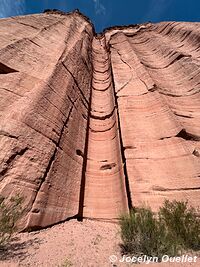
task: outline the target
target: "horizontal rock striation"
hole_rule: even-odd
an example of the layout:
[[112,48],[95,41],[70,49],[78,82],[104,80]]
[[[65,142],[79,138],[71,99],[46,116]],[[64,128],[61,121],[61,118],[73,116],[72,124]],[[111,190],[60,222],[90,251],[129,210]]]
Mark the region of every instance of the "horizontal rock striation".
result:
[[[187,23],[183,24],[182,34],[187,38],[179,36],[177,44],[169,34],[173,29],[170,23],[162,23],[155,25],[151,25],[129,37],[121,31],[111,38],[109,42],[111,46],[111,59],[119,110],[123,143],[132,201],[132,205],[137,206],[146,202],[150,204],[153,209],[157,210],[164,198],[168,199],[189,200],[192,205],[198,205],[200,174],[200,169],[198,153],[193,153],[199,150],[199,138],[200,130],[197,123],[200,109],[198,103],[199,87],[198,52],[199,43],[192,42],[187,32]],[[174,23],[174,27],[179,32],[181,23]],[[197,31],[199,24],[194,24],[192,28]],[[188,42],[192,48],[187,47]]]
[[108,220],[116,220],[122,212],[127,212],[132,207],[146,203],[156,211],[165,199],[188,200],[191,205],[198,206],[200,185],[200,70],[200,23],[171,22],[115,27],[105,30],[103,34],[96,36],[91,23],[77,11],[67,14],[49,11],[42,14],[0,19],[0,193],[5,196],[12,196],[18,193],[24,196],[24,215],[21,221],[21,229],[30,230],[51,225],[72,218],[86,218]]

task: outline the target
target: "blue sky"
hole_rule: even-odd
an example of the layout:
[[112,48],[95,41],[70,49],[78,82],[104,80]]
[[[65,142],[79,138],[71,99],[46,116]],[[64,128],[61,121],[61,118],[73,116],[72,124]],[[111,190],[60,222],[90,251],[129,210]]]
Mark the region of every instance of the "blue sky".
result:
[[43,12],[44,9],[59,9],[67,12],[77,8],[91,19],[95,26],[97,32],[101,31],[106,27],[117,25],[123,25],[139,23],[150,21],[154,22],[170,20],[183,21],[200,21],[200,0],[0,0],[0,17],[5,17]]

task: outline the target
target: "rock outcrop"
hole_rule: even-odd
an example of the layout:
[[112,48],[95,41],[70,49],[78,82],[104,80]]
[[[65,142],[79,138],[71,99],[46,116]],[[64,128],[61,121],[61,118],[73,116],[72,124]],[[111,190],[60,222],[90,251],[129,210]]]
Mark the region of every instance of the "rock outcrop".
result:
[[199,46],[200,30],[200,23],[168,22],[109,28],[99,36],[95,34],[92,24],[77,11],[67,14],[60,14],[56,12],[3,19],[0,20],[0,175],[0,193],[5,196],[12,196],[18,193],[24,196],[24,215],[21,222],[21,229],[29,230],[48,226],[72,218],[87,218],[109,220],[115,220],[123,212],[127,212],[133,206],[139,206],[147,202],[155,212],[165,199],[188,200],[190,204],[197,206],[199,202],[200,178],[200,88],[200,50]]

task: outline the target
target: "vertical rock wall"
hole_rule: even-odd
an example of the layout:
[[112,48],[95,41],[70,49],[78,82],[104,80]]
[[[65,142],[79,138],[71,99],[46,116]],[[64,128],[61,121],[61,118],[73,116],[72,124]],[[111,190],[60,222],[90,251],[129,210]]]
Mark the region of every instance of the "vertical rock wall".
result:
[[24,195],[24,215],[21,222],[21,229],[33,229],[50,225],[71,218],[91,218],[109,220],[117,219],[121,212],[128,212],[129,208],[147,203],[156,211],[165,199],[189,200],[192,205],[197,206],[199,202],[200,176],[200,126],[199,122],[200,112],[200,74],[199,23],[179,23],[173,22],[116,27],[106,30],[100,37],[95,35],[91,23],[77,11],[67,15],[51,13],[1,19],[0,24],[0,187],[0,193],[5,196],[11,196],[17,193]]
[[90,92],[92,72],[91,59],[91,45],[93,34],[91,25],[80,16],[75,13],[67,16],[62,16],[54,14],[19,17],[1,20],[0,27],[1,34],[0,39],[0,64],[1,70],[0,79],[1,83],[0,88],[1,95],[0,104],[0,124],[1,168],[0,173],[1,177],[0,188],[3,195],[13,195],[19,193],[25,196],[23,227],[30,228],[47,226],[77,215],[79,210],[79,203],[86,135],[90,97]]
[[197,206],[199,202],[200,176],[200,164],[199,152],[200,128],[199,84],[200,78],[199,66],[200,62],[199,37],[200,30],[199,23],[161,23],[153,25],[147,25],[140,28],[134,34],[119,32],[112,36],[109,42],[111,46],[111,60],[114,77],[116,95],[117,95],[121,126],[123,145],[125,152],[126,163],[131,194],[132,204],[137,206],[147,202],[156,211],[165,199],[188,200],[190,204]]

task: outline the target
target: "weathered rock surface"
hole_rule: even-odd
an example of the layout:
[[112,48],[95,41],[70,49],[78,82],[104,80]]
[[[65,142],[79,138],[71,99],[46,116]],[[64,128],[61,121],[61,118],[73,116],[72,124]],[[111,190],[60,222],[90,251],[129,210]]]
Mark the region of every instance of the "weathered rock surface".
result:
[[61,221],[78,214],[83,161],[83,155],[85,150],[87,125],[91,86],[92,68],[90,56],[93,31],[91,26],[79,16],[75,14],[64,16],[54,14],[19,17],[1,20],[0,26],[1,36],[0,61],[3,67],[14,69],[14,71],[6,71],[0,75],[1,85],[1,98],[0,103],[1,115],[0,119],[1,147],[1,191],[3,195],[14,194],[18,192],[25,196],[25,214],[23,223],[25,227],[32,228],[38,226],[46,226]]
[[0,191],[5,197],[20,193],[25,197],[24,206],[24,214],[21,224],[21,229],[31,229],[48,226],[73,217],[83,217],[108,220],[116,219],[121,212],[127,212],[130,207],[147,203],[156,211],[165,199],[187,200],[196,207],[199,202],[200,178],[200,69],[200,50],[199,45],[200,23],[184,23],[168,22],[107,29],[101,36],[96,36],[91,23],[82,15],[76,12],[64,15],[51,13],[0,19]]
[[121,32],[112,37],[109,42],[111,46],[111,58],[115,84],[115,91],[118,101],[123,144],[125,152],[126,163],[132,202],[136,206],[146,202],[155,210],[160,206],[164,198],[170,199],[187,200],[194,206],[198,205],[200,184],[200,159],[198,155],[200,135],[199,117],[200,113],[199,98],[199,83],[200,79],[199,72],[200,56],[198,39],[200,28],[198,23],[161,23],[153,25],[148,25],[130,37]]

